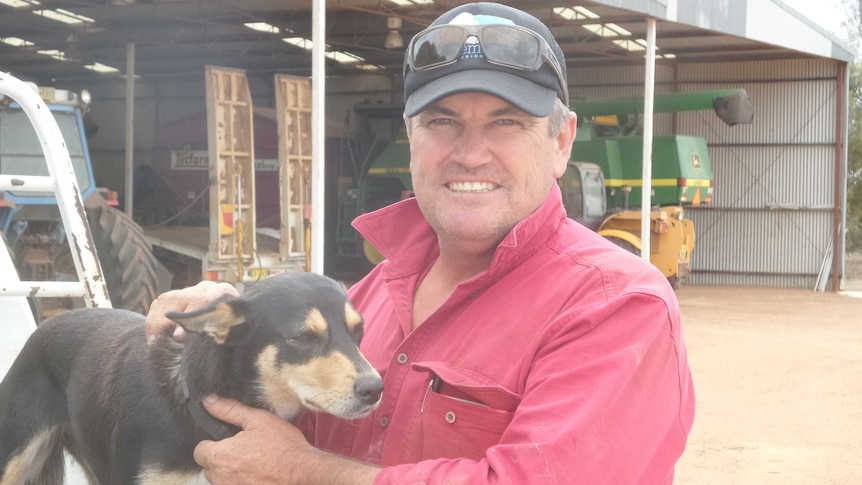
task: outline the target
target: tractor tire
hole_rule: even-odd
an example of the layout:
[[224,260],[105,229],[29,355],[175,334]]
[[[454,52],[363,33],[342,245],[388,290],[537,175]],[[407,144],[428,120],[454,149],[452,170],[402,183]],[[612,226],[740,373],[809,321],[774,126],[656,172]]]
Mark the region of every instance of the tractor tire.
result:
[[[161,293],[170,289],[170,275],[167,270],[154,256],[151,246],[145,239],[142,229],[125,213],[109,206],[99,206],[87,209],[87,216],[105,281],[111,301],[112,307],[144,314],[149,310],[150,305]],[[69,251],[67,247],[55,257],[55,267],[58,274],[77,274]]]
[[636,247],[628,241],[618,237],[610,236],[606,236],[606,239],[610,242],[623,249],[639,257],[641,255],[641,251]]
[[[614,244],[639,257],[641,256],[641,251],[629,242],[623,239],[611,236],[607,236],[606,239]],[[683,285],[683,279],[678,276],[668,276],[666,279],[674,291],[678,290]]]
[[102,269],[113,307],[144,314],[149,310],[150,305],[161,293],[170,289],[170,277],[162,264],[154,257],[152,248],[146,240],[142,229],[125,213],[109,206],[100,206],[87,209],[87,215]]

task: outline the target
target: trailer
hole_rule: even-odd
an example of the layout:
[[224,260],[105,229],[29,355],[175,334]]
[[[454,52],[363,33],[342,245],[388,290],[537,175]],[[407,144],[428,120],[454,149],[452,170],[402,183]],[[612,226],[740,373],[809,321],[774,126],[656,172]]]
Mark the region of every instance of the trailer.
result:
[[206,226],[171,225],[144,226],[146,238],[157,250],[157,255],[175,275],[175,285],[182,286],[202,280],[224,281],[238,286],[248,284],[270,275],[288,271],[303,271],[309,268],[308,230],[311,219],[310,191],[311,183],[311,89],[309,78],[280,75],[275,76],[276,108],[278,135],[278,160],[273,175],[278,181],[278,220],[274,227],[257,227],[256,211],[255,151],[253,106],[245,71],[215,66],[206,66],[207,134],[208,145],[204,163],[208,172]]

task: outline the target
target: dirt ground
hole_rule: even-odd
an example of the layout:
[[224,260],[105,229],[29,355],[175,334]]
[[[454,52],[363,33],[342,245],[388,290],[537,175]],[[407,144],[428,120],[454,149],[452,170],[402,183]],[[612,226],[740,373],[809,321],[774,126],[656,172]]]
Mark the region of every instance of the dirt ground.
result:
[[795,485],[862,484],[862,298],[794,289],[719,287],[683,287],[678,292],[697,400],[695,421],[686,451],[677,466],[675,483],[685,485]]

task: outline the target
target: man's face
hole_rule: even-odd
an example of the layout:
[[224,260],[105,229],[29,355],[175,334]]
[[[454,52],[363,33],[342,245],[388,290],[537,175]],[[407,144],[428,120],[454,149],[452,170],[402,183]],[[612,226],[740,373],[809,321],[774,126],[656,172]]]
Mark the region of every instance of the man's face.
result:
[[575,121],[571,120],[554,139],[550,136],[548,118],[537,118],[527,114],[499,98],[485,94],[472,92],[452,95],[434,104],[410,120],[411,170],[415,194],[423,213],[438,235],[442,243],[473,244],[486,249],[496,246],[515,225],[536,210],[548,196],[552,184],[565,170],[574,136]]

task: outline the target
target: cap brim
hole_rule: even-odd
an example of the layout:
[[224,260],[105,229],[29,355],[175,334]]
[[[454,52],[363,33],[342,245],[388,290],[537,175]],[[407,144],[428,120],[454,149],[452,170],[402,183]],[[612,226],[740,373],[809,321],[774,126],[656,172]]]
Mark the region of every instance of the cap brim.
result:
[[406,101],[405,110],[406,117],[412,117],[424,110],[431,104],[451,95],[466,92],[480,92],[498,97],[531,115],[539,117],[548,116],[552,112],[557,95],[556,91],[552,90],[513,74],[495,70],[483,69],[470,69],[452,73],[429,82],[412,92]]

